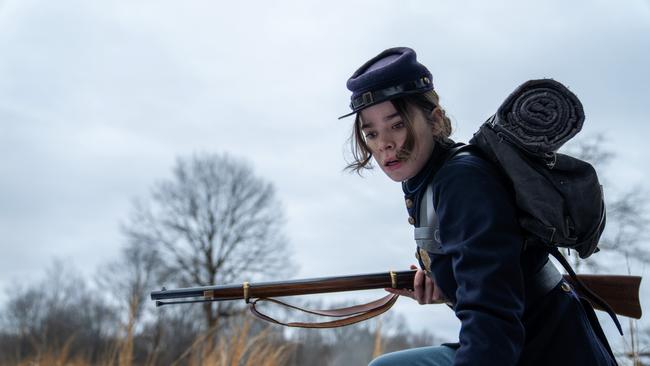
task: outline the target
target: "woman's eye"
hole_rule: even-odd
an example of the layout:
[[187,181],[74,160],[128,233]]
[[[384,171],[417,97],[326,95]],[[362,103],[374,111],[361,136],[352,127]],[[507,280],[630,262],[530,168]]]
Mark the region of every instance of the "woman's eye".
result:
[[366,139],[371,139],[377,136],[376,132],[369,132],[365,134]]
[[398,129],[404,127],[404,123],[405,122],[401,121],[396,123],[391,127],[394,129]]

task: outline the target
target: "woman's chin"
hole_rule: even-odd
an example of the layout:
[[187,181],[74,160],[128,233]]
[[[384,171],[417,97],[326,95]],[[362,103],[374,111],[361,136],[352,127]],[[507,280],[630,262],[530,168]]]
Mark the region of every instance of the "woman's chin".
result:
[[401,163],[400,162],[399,166],[393,167],[382,167],[383,172],[385,173],[387,177],[396,182],[401,182],[406,180],[410,177],[405,170]]

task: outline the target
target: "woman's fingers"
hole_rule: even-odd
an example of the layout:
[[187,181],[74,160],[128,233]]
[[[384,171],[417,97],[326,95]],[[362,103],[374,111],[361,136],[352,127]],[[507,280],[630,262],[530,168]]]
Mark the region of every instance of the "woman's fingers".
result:
[[434,303],[434,299],[433,298],[435,286],[433,282],[429,276],[425,276],[425,292],[424,299],[426,304],[430,304]]
[[444,303],[448,302],[448,300],[442,292],[439,287],[435,286],[434,288],[433,297],[433,303]]
[[425,278],[426,276],[423,270],[418,269],[415,275],[414,280],[414,299],[418,301],[419,304],[426,304],[425,297]]
[[412,294],[407,294],[404,296],[408,296],[416,300],[420,304],[430,304],[443,303],[448,301],[440,289],[435,283],[431,277],[426,274],[424,270],[418,268],[411,264],[411,269],[417,269],[414,279],[414,289]]

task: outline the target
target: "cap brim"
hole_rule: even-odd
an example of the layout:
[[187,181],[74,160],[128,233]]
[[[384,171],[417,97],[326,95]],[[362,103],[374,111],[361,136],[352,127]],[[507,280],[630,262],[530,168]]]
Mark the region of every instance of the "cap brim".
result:
[[349,113],[338,117],[339,120],[348,117],[361,111],[369,107],[379,104],[388,100],[394,99],[392,98],[386,98],[384,99],[376,100],[371,103],[365,104],[356,109]]
[[357,113],[357,111],[353,111],[349,113],[341,116],[337,118],[339,119],[339,120],[350,116]]

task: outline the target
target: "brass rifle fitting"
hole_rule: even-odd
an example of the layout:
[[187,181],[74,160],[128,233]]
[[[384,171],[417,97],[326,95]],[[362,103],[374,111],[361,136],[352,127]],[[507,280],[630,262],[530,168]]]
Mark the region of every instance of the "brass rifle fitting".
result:
[[249,303],[249,291],[250,287],[249,282],[243,282],[243,296],[246,303]]
[[391,287],[396,289],[397,287],[397,276],[395,272],[393,271],[388,272],[390,273],[391,283]]

